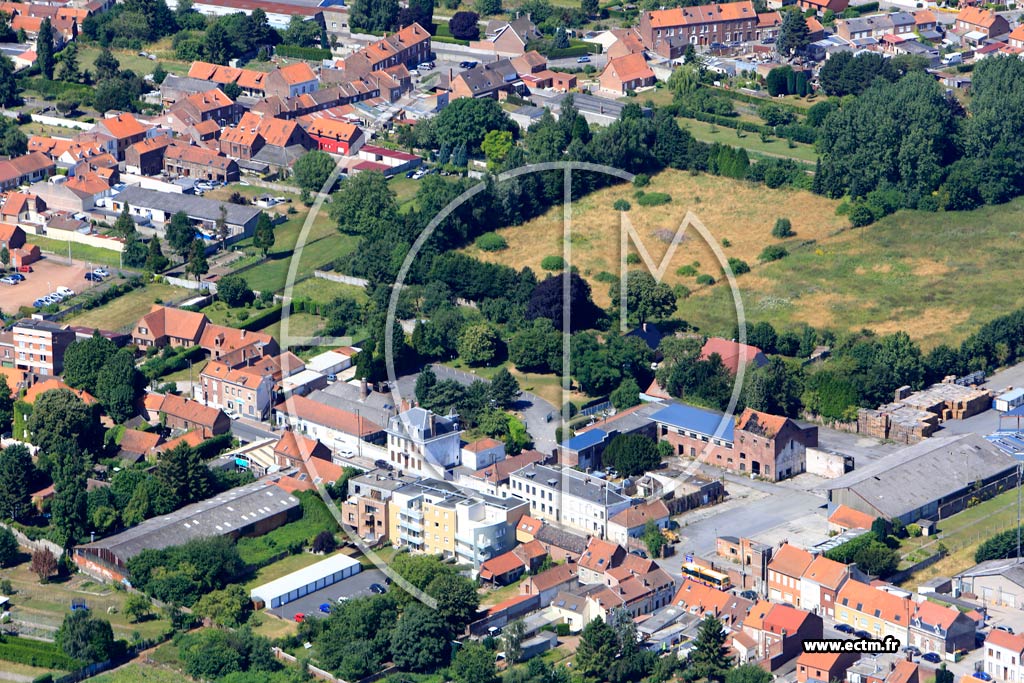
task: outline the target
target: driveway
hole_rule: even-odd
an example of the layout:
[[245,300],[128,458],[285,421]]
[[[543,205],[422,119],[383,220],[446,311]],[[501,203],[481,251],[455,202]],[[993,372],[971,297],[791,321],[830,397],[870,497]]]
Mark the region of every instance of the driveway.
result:
[[[521,415],[532,438],[536,449],[545,453],[552,453],[556,447],[555,430],[559,423],[559,408],[530,392],[522,392],[513,410]],[[468,385],[475,381],[490,381],[473,373],[454,369],[443,365],[435,364],[431,366],[438,379],[452,379],[464,385]],[[415,384],[419,373],[403,376],[398,379],[398,388],[403,398],[413,397],[415,393]],[[554,416],[549,423],[546,419],[549,414]]]
[[292,621],[297,613],[303,614],[307,617],[314,616],[322,617],[326,615],[319,611],[319,606],[324,603],[336,605],[339,597],[352,598],[369,596],[375,594],[370,590],[369,585],[376,583],[385,585],[385,574],[377,569],[364,570],[340,582],[324,588],[288,603],[278,608],[267,610],[276,616]]
[[[78,292],[94,287],[95,283],[84,279],[85,274],[93,269],[92,265],[77,262],[72,265],[65,265],[56,260],[44,258],[32,264],[33,272],[23,274],[26,280],[16,285],[8,285],[0,284],[0,309],[9,314],[17,313],[21,306],[31,306],[36,299],[53,292],[59,287],[64,286]],[[75,303],[75,299],[69,299],[67,304]]]

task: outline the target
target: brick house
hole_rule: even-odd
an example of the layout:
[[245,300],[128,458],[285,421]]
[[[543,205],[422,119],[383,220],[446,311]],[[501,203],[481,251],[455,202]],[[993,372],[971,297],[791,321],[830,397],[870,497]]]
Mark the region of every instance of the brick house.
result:
[[812,564],[813,556],[806,551],[793,545],[784,544],[773,556],[768,565],[768,596],[772,601],[789,603],[799,607],[801,600],[801,581],[806,569]]
[[730,628],[738,628],[746,618],[754,605],[752,601],[725,591],[721,591],[711,586],[705,585],[696,581],[684,578],[672,600],[672,604],[683,609],[688,613],[701,618],[708,616],[713,616],[717,618],[726,626]]
[[800,585],[799,607],[830,617],[834,616],[834,607],[839,592],[854,570],[852,567],[827,558],[823,555],[818,555],[805,569],[801,578]]
[[165,149],[163,164],[163,169],[171,176],[187,177],[224,182],[235,181],[239,180],[239,169],[236,161],[224,155],[209,149],[197,146],[174,144]]
[[181,431],[198,431],[204,438],[208,438],[229,432],[231,422],[227,415],[221,410],[206,406],[199,402],[172,394],[167,394],[163,398],[158,411],[165,425],[170,428]]
[[217,88],[206,92],[196,93],[178,102],[170,109],[170,113],[181,122],[181,129],[205,121],[216,121],[220,126],[232,125],[237,122],[244,112],[244,108],[228,97],[221,89]]
[[49,157],[39,152],[30,152],[24,155],[7,160],[0,160],[0,190],[10,190],[22,185],[28,185],[43,180],[56,173],[56,165]]
[[817,427],[802,428],[790,419],[746,409],[735,423],[727,416],[678,403],[665,407],[650,418],[658,425],[658,438],[671,444],[677,454],[696,458],[703,462],[735,471],[752,473],[776,481],[801,473],[806,469],[806,448],[817,446]]
[[165,135],[161,135],[143,140],[132,145],[125,151],[125,160],[126,170],[131,173],[136,173],[149,176],[156,175],[162,170],[165,150],[172,142],[172,137]]
[[802,653],[802,643],[806,640],[823,638],[823,622],[820,616],[789,606],[761,601],[755,605],[743,623],[742,631],[756,643],[756,651],[748,653],[749,659],[757,660],[770,670],[774,670]]
[[496,55],[505,56],[522,56],[526,51],[526,47],[529,43],[542,37],[540,32],[530,18],[529,14],[524,14],[511,21],[494,21],[488,24],[486,31],[486,36],[483,40],[471,42],[470,47],[478,49],[493,51]]
[[355,53],[337,62],[337,66],[343,69],[352,80],[401,64],[408,66],[414,66],[431,58],[430,33],[416,22],[390,35],[369,44]]
[[652,86],[656,79],[654,73],[647,64],[643,54],[630,54],[610,59],[599,77],[600,88],[606,92],[624,95],[639,88]]
[[278,355],[279,347],[273,336],[266,333],[233,328],[209,323],[203,329],[199,343],[210,355],[211,360],[222,362],[232,368],[242,367],[265,356]]
[[189,347],[198,345],[208,321],[204,314],[155,304],[147,314],[141,318],[132,331],[132,343],[141,348],[156,346]]
[[359,127],[351,123],[333,119],[322,117],[315,119],[305,127],[306,132],[316,144],[318,149],[332,154],[347,155],[355,154],[364,142],[364,137]]
[[146,138],[150,127],[143,124],[130,113],[122,113],[115,116],[101,119],[95,125],[89,132],[105,134],[113,138],[113,153],[119,161],[123,161],[128,148]]
[[627,556],[625,549],[616,543],[596,538],[590,538],[587,548],[577,562],[580,570],[580,582],[584,584],[592,584],[603,583],[605,572],[620,565]]
[[246,112],[236,126],[223,131],[219,140],[221,153],[233,158],[249,160],[255,158],[266,146],[283,150],[297,145],[307,149],[313,145],[309,137],[296,121],[280,119],[270,116],[261,116],[252,112]]
[[233,369],[223,362],[211,361],[201,372],[201,398],[204,404],[253,419],[266,420],[269,415],[273,396],[273,381],[271,377],[254,372],[250,372],[248,368]]
[[646,48],[665,58],[674,59],[682,55],[686,45],[707,46],[715,42],[751,41],[757,24],[757,14],[751,1],[736,2],[641,12],[638,29],[641,40]]
[[953,29],[956,33],[968,38],[973,34],[978,34],[983,39],[991,39],[1010,33],[1010,26],[1006,19],[1000,15],[990,10],[972,6],[964,8],[957,14]]
[[823,15],[826,10],[832,10],[836,16],[840,15],[848,8],[849,0],[797,0],[798,7],[802,10],[814,10],[815,14],[819,16]]
[[796,671],[798,683],[832,683],[832,681],[843,681],[846,677],[846,670],[858,660],[860,655],[856,653],[801,653],[796,660]]
[[707,361],[713,354],[717,354],[721,359],[723,365],[735,375],[741,362],[753,369],[767,364],[768,360],[764,353],[758,347],[718,337],[709,337],[703,344],[699,358]]
[[56,377],[62,373],[64,354],[67,347],[76,340],[75,333],[67,326],[45,320],[23,319],[16,323],[12,328],[15,354],[14,367],[34,373]]
[[977,628],[975,622],[965,614],[954,608],[924,600],[919,603],[910,623],[910,645],[916,646],[923,652],[935,652],[946,658],[961,650],[973,650]]
[[631,507],[616,514],[608,522],[608,536],[610,540],[625,546],[631,538],[638,538],[643,534],[648,522],[653,522],[660,528],[666,528],[670,519],[670,512],[663,500],[656,500]]
[[541,605],[546,605],[555,594],[562,590],[569,590],[575,588],[579,585],[578,576],[578,567],[570,562],[553,566],[535,575],[527,577],[520,585],[520,595],[540,595]]
[[0,248],[6,248],[10,251],[16,249],[24,247],[26,240],[26,232],[20,227],[5,223],[0,225]]
[[319,88],[319,82],[317,76],[308,63],[300,61],[271,71],[266,77],[264,87],[267,96],[275,96],[284,98],[293,97],[314,92]]

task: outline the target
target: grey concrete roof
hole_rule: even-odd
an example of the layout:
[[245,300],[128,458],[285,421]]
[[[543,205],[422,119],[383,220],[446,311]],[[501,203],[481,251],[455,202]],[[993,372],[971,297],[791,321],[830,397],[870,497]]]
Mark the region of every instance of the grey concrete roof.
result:
[[448,417],[438,415],[417,406],[391,418],[388,423],[387,432],[419,442],[428,440],[459,431],[457,421]]
[[251,525],[284,511],[288,511],[301,505],[299,499],[274,486],[262,481],[227,490],[214,497],[186,506],[166,515],[152,518],[119,534],[78,547],[85,550],[106,549],[125,562],[145,549],[160,549],[185,543],[196,538],[225,535],[237,529]]
[[531,480],[535,484],[558,489],[563,496],[572,496],[586,500],[593,503],[612,505],[630,500],[619,493],[606,481],[569,468],[558,469],[533,463],[512,474],[513,478],[518,477]]
[[985,479],[1013,470],[1016,462],[997,447],[975,433],[948,437],[933,437],[903,449],[833,480],[829,486],[829,491],[849,489],[886,517],[897,517]]
[[182,211],[194,219],[214,222],[220,218],[220,210],[222,206],[226,209],[226,219],[229,224],[239,226],[246,225],[261,212],[258,207],[238,205],[185,194],[169,193],[146,189],[136,186],[129,186],[114,197],[115,201],[124,202],[134,207],[156,209],[168,214],[172,214]]

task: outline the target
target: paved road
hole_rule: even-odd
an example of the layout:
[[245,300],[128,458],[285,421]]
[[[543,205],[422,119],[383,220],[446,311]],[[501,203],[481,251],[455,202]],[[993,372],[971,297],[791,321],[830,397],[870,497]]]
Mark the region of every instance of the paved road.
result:
[[243,418],[231,421],[231,431],[233,435],[241,441],[247,443],[269,438],[277,438],[281,435],[272,431],[269,426],[265,424],[247,420]]
[[[523,392],[513,409],[522,415],[537,450],[550,454],[556,446],[555,432],[558,422],[558,408],[536,395],[528,392]],[[432,367],[438,379],[453,379],[467,386],[475,381],[490,382],[474,373],[453,369],[447,366],[435,364]],[[404,376],[398,379],[399,390],[403,398],[410,398],[414,396],[415,383],[419,373]],[[549,423],[546,419],[548,415],[556,416]]]

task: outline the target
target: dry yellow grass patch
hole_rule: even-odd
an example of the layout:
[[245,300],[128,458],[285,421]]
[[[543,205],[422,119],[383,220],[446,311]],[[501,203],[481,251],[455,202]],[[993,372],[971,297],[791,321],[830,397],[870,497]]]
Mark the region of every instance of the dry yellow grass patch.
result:
[[910,311],[892,310],[893,319],[882,321],[871,326],[876,333],[883,335],[902,331],[907,333],[912,339],[921,340],[920,344],[925,351],[929,350],[940,342],[935,340],[936,329],[948,329],[957,327],[968,322],[970,318],[970,312],[966,310],[952,310],[948,308],[935,307],[927,310],[919,315]]
[[[685,172],[667,170],[653,177],[645,192],[663,192],[672,196],[672,202],[658,207],[640,207],[633,195],[638,189],[626,183],[601,190],[573,203],[572,215],[572,262],[591,283],[598,305],[608,305],[608,284],[597,281],[594,276],[603,271],[617,274],[620,257],[620,213],[611,208],[617,199],[626,199],[633,208],[626,214],[653,260],[660,263],[688,210],[692,211],[720,246],[726,241],[731,245],[722,249],[726,257],[741,258],[753,268],[764,245],[780,242],[770,235],[777,218],[789,218],[796,233],[795,241],[821,240],[846,227],[847,219],[834,215],[838,202],[798,190],[770,190],[761,185],[708,175],[693,176]],[[546,256],[563,254],[563,207],[559,205],[525,225],[498,230],[510,247],[504,251],[488,253],[470,247],[466,251],[478,258],[519,268],[529,266],[539,273],[541,260]],[[675,273],[681,265],[700,263],[696,270],[720,279],[721,268],[712,250],[696,230],[688,228],[667,269],[664,281],[696,288],[693,276],[680,276]]]

